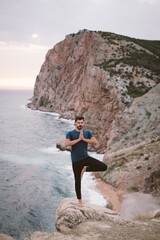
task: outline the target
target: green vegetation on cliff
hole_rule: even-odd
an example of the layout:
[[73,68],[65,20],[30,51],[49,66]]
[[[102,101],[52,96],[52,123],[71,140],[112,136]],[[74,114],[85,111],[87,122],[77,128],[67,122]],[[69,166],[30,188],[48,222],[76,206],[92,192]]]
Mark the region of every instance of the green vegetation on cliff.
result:
[[[133,44],[129,44],[125,47],[121,46],[121,50],[123,54],[123,57],[114,61],[115,66],[119,64],[119,63],[123,63],[132,66],[137,66],[146,68],[157,74],[160,74],[160,41],[146,40],[138,39],[120,35],[108,32],[98,32],[103,38],[108,40],[108,43],[115,45],[120,45],[115,41],[119,41],[126,40],[127,42],[134,43],[145,49],[143,50],[138,51],[135,49]],[[101,65],[103,69],[105,69],[110,66],[110,62],[105,62],[101,64]],[[148,51],[150,52],[146,52],[146,50]],[[113,60],[112,63],[113,65]]]

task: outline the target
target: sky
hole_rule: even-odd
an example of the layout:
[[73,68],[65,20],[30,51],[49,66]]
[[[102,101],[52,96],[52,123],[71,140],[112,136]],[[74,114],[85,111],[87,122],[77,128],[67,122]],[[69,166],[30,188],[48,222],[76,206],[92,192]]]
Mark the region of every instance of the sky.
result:
[[160,0],[0,0],[0,89],[9,88],[24,88],[33,89],[36,77],[39,73],[41,66],[43,63],[48,50],[54,47],[54,45],[63,40],[64,40],[65,36],[72,33],[76,33],[80,30],[85,29],[99,31],[111,32],[141,39],[156,40],[160,40]]

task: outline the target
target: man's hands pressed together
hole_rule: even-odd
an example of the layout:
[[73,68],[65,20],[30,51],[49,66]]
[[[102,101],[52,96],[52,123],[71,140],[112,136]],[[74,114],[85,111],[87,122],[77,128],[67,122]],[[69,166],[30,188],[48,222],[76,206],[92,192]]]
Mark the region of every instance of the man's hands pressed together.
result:
[[93,137],[90,139],[88,139],[84,138],[83,132],[82,128],[80,131],[79,138],[75,140],[72,140],[72,141],[68,139],[65,140],[65,145],[68,146],[72,146],[81,141],[84,141],[90,144],[95,145],[97,144],[97,141],[95,137]]
[[85,141],[85,139],[83,135],[83,130],[80,131],[79,139]]
[[93,145],[96,145],[97,143],[97,141],[95,137],[93,137],[90,139],[88,139],[84,138],[83,131],[82,129],[80,132],[79,139]]

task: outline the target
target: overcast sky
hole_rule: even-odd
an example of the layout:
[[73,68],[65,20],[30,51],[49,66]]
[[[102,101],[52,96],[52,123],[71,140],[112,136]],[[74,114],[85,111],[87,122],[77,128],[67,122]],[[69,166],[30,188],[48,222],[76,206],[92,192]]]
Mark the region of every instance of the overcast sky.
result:
[[67,34],[75,33],[83,29],[112,32],[136,38],[152,40],[160,40],[160,0],[0,0],[0,87],[10,86],[19,87],[26,86],[34,88],[33,87],[35,79],[39,72],[41,66],[44,61],[47,51],[60,41],[64,39]]

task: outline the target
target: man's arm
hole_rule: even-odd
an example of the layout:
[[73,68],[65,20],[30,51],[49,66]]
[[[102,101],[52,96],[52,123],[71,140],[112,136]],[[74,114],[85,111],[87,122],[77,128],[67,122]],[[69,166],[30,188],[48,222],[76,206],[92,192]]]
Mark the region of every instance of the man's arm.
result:
[[66,147],[75,145],[77,143],[82,140],[79,138],[75,140],[70,141],[72,140],[68,139],[65,140],[65,145]]
[[70,133],[69,131],[66,135],[65,144],[66,147],[72,146],[79,142],[80,141],[81,141],[80,135],[79,138],[74,140],[70,140],[71,136],[70,137]]
[[84,141],[90,144],[95,145],[97,144],[97,141],[95,137],[93,137],[90,139],[88,139],[84,138],[83,134],[83,130],[81,130],[80,134],[78,139],[74,140],[66,139],[65,141],[65,145],[66,147],[75,145],[77,143],[82,140],[83,141]]
[[95,145],[97,144],[97,141],[95,137],[92,137],[89,139],[84,138],[83,133],[83,131],[81,131],[80,136],[81,140],[82,140],[90,144]]
[[90,144],[95,145],[97,144],[97,141],[95,137],[90,138],[92,139],[87,139],[83,138],[83,142],[84,141]]

